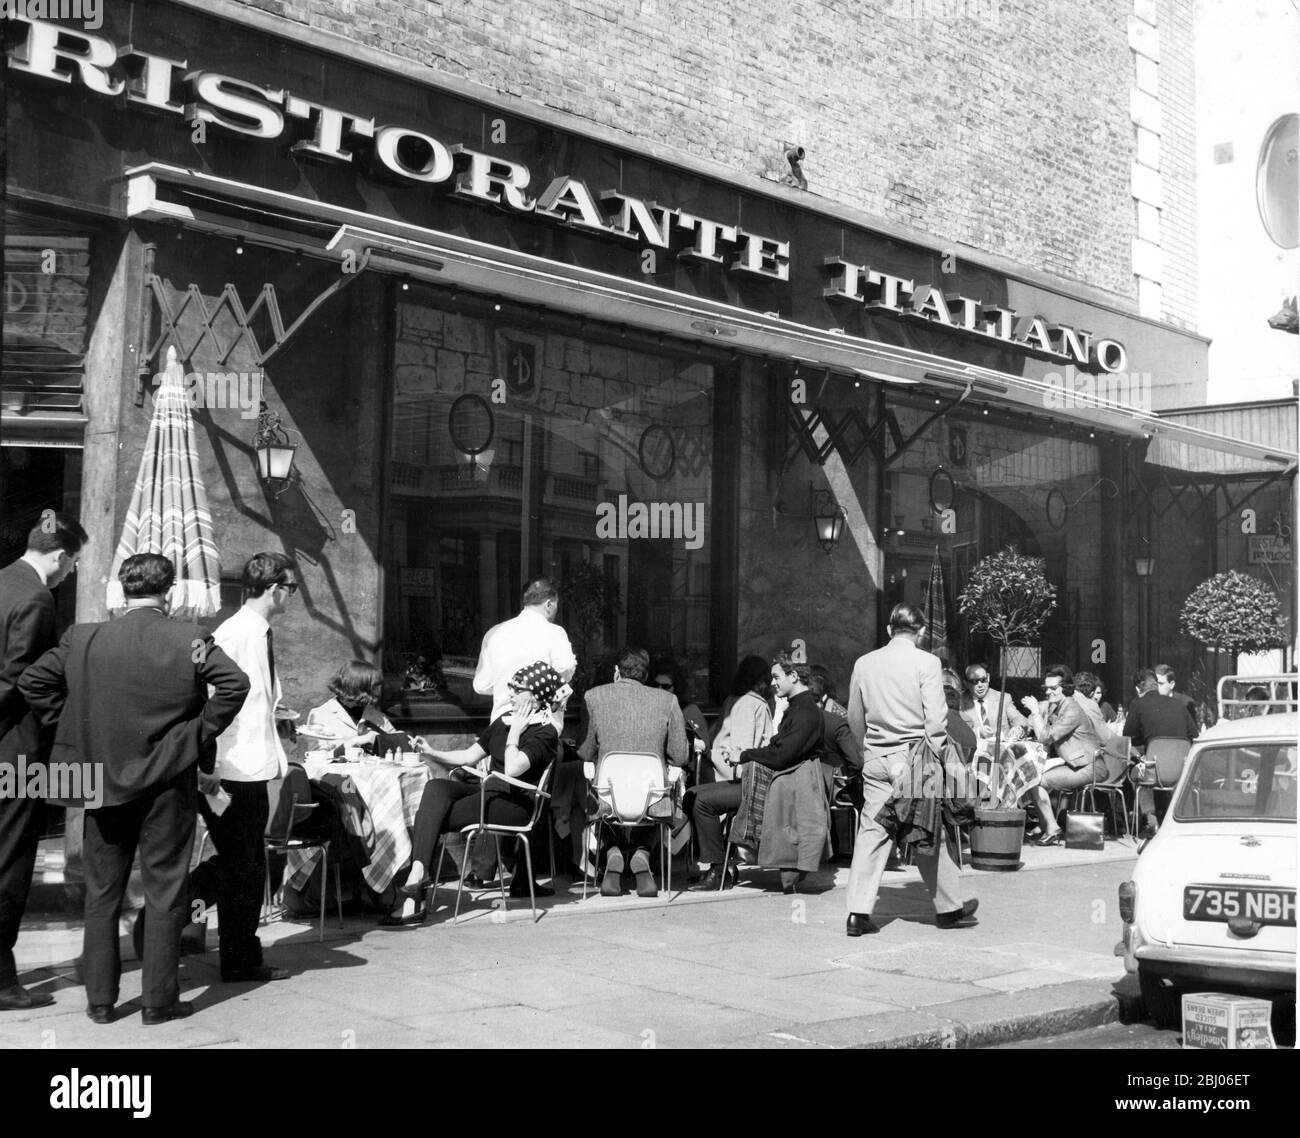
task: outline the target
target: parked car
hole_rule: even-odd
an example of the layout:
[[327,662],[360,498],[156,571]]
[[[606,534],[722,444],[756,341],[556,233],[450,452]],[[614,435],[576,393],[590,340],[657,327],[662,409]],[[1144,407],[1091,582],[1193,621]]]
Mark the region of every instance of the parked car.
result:
[[1136,972],[1149,1015],[1164,1027],[1179,1023],[1183,991],[1240,991],[1294,1003],[1296,979],[1296,891],[1297,713],[1223,719],[1194,742],[1158,832],[1141,850],[1132,878],[1119,887],[1120,912],[1124,923],[1122,950],[1127,972]]

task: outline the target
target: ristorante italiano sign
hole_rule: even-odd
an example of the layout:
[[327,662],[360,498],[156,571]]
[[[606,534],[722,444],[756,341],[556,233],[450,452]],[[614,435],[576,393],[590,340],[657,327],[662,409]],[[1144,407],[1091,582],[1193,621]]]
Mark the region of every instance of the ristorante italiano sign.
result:
[[[203,69],[132,46],[120,47],[107,38],[20,14],[16,22],[27,34],[9,52],[10,71],[64,84],[80,83],[88,92],[175,119],[178,128],[191,129],[199,124],[254,140],[285,145],[295,158],[357,167],[366,177],[385,178],[614,240],[627,242],[689,262],[718,265],[735,274],[775,282],[790,281],[791,242],[612,189],[593,192],[583,180],[563,174],[536,191],[526,165],[436,137],[405,124],[381,122],[358,111],[325,105],[291,92]],[[1128,366],[1124,346],[1113,339],[1094,339],[1090,332],[953,293],[867,265],[823,256],[824,297],[893,317],[926,322],[1092,371],[1123,372]]]

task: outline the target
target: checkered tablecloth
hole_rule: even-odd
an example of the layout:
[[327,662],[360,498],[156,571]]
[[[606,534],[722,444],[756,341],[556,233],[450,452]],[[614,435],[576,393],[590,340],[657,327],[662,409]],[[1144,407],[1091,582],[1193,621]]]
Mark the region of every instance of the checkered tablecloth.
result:
[[1019,742],[1004,747],[997,767],[993,768],[993,796],[999,808],[1006,809],[1014,808],[1027,793],[1040,784],[1047,761],[1047,754],[1042,745],[1035,742]]
[[[344,780],[350,781],[351,788],[365,805],[366,818],[356,818],[349,811],[344,818],[345,828],[371,843],[370,862],[362,870],[363,879],[376,893],[385,891],[396,874],[409,863],[412,851],[410,833],[425,785],[433,777],[442,776],[442,770],[431,771],[429,765],[405,766],[390,762],[329,762],[309,758],[303,764],[312,781],[333,781],[346,791]],[[320,850],[289,854],[286,884],[300,891],[304,887],[319,864]]]

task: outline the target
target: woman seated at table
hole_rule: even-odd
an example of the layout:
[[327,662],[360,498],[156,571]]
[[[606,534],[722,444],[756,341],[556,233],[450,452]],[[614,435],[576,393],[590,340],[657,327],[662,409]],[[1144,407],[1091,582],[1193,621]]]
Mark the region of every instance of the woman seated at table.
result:
[[[428,750],[427,754],[444,765],[469,771],[484,758],[491,759],[487,776],[476,771],[469,781],[437,778],[426,784],[415,820],[412,859],[406,882],[400,890],[406,897],[399,909],[380,920],[381,926],[417,925],[424,920],[423,896],[432,883],[428,875],[440,838],[480,820],[480,780],[486,800],[485,819],[491,823],[516,826],[527,825],[534,811],[534,794],[490,774],[501,774],[535,786],[557,753],[558,737],[551,716],[562,707],[568,692],[560,676],[547,663],[539,661],[518,670],[508,682],[513,701],[510,709],[491,723],[481,737],[468,747],[453,751]],[[529,883],[517,865],[509,890],[512,897],[529,897]],[[533,883],[536,896],[551,896],[553,891]]]
[[328,689],[333,697],[310,711],[299,733],[325,744],[355,746],[373,743],[378,733],[395,733],[396,729],[380,710],[377,703],[382,689],[383,677],[381,670],[368,663],[354,659],[342,665],[328,683]]

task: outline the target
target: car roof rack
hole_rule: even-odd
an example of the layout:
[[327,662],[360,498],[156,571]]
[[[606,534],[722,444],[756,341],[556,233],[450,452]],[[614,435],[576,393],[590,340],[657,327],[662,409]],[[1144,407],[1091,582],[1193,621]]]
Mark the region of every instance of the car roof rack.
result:
[[1216,688],[1219,719],[1238,719],[1248,716],[1269,714],[1300,710],[1300,676],[1293,672],[1255,675],[1241,674],[1221,677]]

